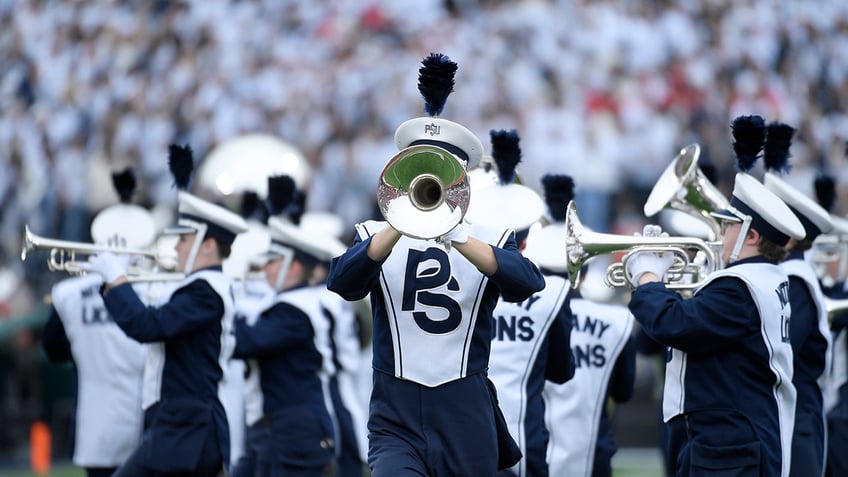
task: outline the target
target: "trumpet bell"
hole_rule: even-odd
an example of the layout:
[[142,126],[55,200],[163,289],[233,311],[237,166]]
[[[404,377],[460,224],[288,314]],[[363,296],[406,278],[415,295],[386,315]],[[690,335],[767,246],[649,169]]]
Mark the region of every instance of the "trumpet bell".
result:
[[470,198],[470,190],[468,178],[463,164],[448,151],[434,145],[416,145],[404,149],[394,156],[385,166],[378,181],[377,200],[382,215],[391,226],[403,234],[418,239],[431,239],[444,235],[459,224],[467,211]]
[[682,149],[666,168],[652,190],[643,207],[645,216],[652,217],[664,209],[668,208],[680,211],[699,219],[709,227],[711,232],[710,240],[717,240],[720,236],[720,223],[710,215],[711,211],[724,209],[729,205],[729,201],[704,175],[698,167],[698,161],[700,157],[700,146],[696,144],[690,144]]

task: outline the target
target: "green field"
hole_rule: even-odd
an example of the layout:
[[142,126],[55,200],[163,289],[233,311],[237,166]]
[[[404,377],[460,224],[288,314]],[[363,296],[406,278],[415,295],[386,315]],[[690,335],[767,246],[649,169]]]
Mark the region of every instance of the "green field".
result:
[[[659,456],[656,449],[621,449],[614,459],[614,477],[662,477]],[[67,462],[55,463],[47,476],[52,477],[85,477],[85,472]],[[0,468],[0,477],[37,477],[37,475],[26,468]]]

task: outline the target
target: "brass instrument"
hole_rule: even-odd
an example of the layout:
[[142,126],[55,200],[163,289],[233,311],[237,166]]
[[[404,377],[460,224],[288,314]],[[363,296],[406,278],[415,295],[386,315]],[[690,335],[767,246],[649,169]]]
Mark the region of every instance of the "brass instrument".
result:
[[[566,259],[567,273],[572,285],[576,288],[582,266],[596,256],[620,252],[627,252],[620,262],[614,263],[608,267],[605,281],[609,287],[618,287],[629,285],[626,275],[627,263],[634,253],[639,251],[668,252],[675,254],[675,263],[666,273],[664,280],[668,289],[689,290],[696,288],[702,284],[707,274],[718,269],[720,258],[720,243],[710,242],[690,237],[645,237],[598,233],[587,230],[582,224],[577,213],[576,206],[572,200],[567,207],[565,223],[566,233]],[[693,252],[703,257],[703,263],[699,263],[689,256]]]
[[832,322],[835,317],[840,314],[844,312],[848,311],[848,298],[836,299],[825,296],[824,299],[825,309],[827,313],[829,323]]
[[272,135],[256,133],[235,137],[215,146],[201,163],[196,176],[200,187],[221,194],[226,197],[238,194],[243,191],[254,191],[262,198],[267,197],[267,177],[275,175],[289,175],[295,182],[298,189],[304,189],[311,176],[311,166],[304,153],[294,145]]
[[[111,253],[138,256],[144,261],[158,263],[160,253],[153,251],[116,247],[46,238],[33,233],[25,226],[21,261],[25,260],[29,253],[37,251],[49,251],[47,264],[50,271],[57,272],[66,272],[73,275],[82,275],[86,274],[84,263],[78,260],[78,255],[94,255],[100,253]],[[153,266],[148,268],[140,267],[131,268],[128,272],[127,277],[130,282],[178,280],[184,278],[184,273],[158,272]]]
[[709,214],[713,211],[724,209],[729,205],[729,201],[704,175],[698,167],[700,148],[698,144],[690,144],[682,149],[667,167],[658,180],[645,203],[643,209],[645,216],[652,217],[664,209],[668,208],[681,211],[699,219],[708,226],[712,234],[710,240],[719,240],[721,236],[720,223]]
[[468,208],[470,197],[470,188],[468,178],[463,164],[447,150],[431,145],[415,145],[403,149],[386,164],[379,178],[377,193],[377,202],[382,215],[391,226],[403,234],[418,239],[433,239],[444,235],[461,222]]

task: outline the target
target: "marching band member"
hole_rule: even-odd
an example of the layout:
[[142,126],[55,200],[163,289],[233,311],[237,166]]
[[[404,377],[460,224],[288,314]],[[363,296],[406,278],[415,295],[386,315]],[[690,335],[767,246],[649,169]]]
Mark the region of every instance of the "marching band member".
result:
[[789,333],[793,351],[793,381],[797,394],[792,450],[791,477],[823,476],[826,445],[825,428],[824,396],[831,365],[831,339],[827,312],[822,291],[814,269],[804,256],[805,252],[811,248],[813,242],[821,233],[828,233],[834,228],[829,213],[812,199],[806,196],[783,180],[777,175],[788,170],[789,147],[795,130],[786,124],[772,123],[768,126],[764,154],[766,170],[763,182],[766,187],[785,202],[804,226],[806,237],[801,241],[792,240],[788,246],[789,254],[780,265],[789,278],[789,299],[792,312],[789,328]]
[[334,435],[326,393],[328,374],[324,368],[331,365],[326,358],[330,353],[328,341],[329,327],[323,317],[319,303],[307,281],[323,250],[315,246],[314,237],[289,220],[285,211],[292,203],[295,193],[293,180],[287,176],[269,177],[269,199],[273,216],[267,221],[271,242],[263,268],[267,282],[275,292],[272,302],[249,323],[247,318],[235,321],[236,346],[234,358],[249,360],[250,373],[258,376],[259,392],[246,398],[247,403],[261,403],[261,415],[255,404],[248,404],[247,454],[238,465],[238,475],[270,476],[277,475],[321,476],[333,457]]
[[145,412],[145,429],[140,446],[116,472],[114,476],[169,475],[215,476],[228,464],[229,440],[227,420],[220,396],[222,376],[233,347],[231,332],[234,309],[230,279],[223,274],[221,265],[237,235],[247,230],[246,223],[239,215],[187,192],[194,160],[189,148],[171,145],[169,163],[179,190],[179,218],[176,226],[166,229],[165,233],[179,234],[176,250],[178,258],[177,270],[186,273],[186,278],[178,283],[164,304],[158,307],[145,307],[126,279],[127,261],[111,253],[98,254],[89,261],[89,270],[103,276],[104,285],[101,291],[107,309],[118,325],[129,337],[149,345],[144,377],[143,408]]
[[[63,279],[52,288],[52,309],[42,335],[42,344],[50,361],[73,361],[77,375],[77,399],[75,415],[74,464],[84,468],[89,477],[108,477],[126,460],[139,444],[142,433],[142,387],[146,349],[144,345],[128,337],[116,324],[107,310],[99,293],[103,278],[95,274]],[[154,240],[156,229],[152,214],[144,208],[130,203],[137,182],[130,168],[112,175],[112,179],[122,203],[103,209],[92,221],[91,232],[94,243],[106,246],[142,249],[150,246]],[[140,296],[144,296],[145,283],[135,286]]]
[[[790,307],[788,277],[777,264],[786,256],[785,245],[792,239],[800,240],[805,237],[804,227],[786,204],[748,173],[756,160],[764,139],[764,121],[758,117],[741,117],[732,122],[739,171],[736,175],[730,205],[726,210],[713,212],[713,216],[722,220],[722,258],[727,268],[712,273],[690,299],[685,299],[664,285],[663,276],[676,260],[669,252],[636,251],[629,261],[627,275],[634,287],[629,308],[649,336],[670,349],[663,396],[664,416],[669,432],[669,452],[676,476],[701,475],[789,476],[796,393],[792,381],[792,353],[789,334]],[[649,224],[644,231],[646,236],[658,236],[662,230]]]
[[362,477],[367,459],[367,401],[363,400],[359,387],[360,375],[363,371],[362,352],[363,331],[357,312],[356,304],[347,301],[327,289],[326,280],[331,259],[344,253],[347,247],[338,239],[342,231],[341,221],[335,215],[306,213],[300,219],[299,224],[313,236],[313,243],[324,252],[319,263],[314,267],[311,282],[320,302],[322,313],[329,323],[329,336],[335,373],[329,379],[329,390],[333,423],[335,431],[335,476],[340,477]]
[[[848,341],[846,329],[848,322],[848,313],[842,311],[829,313],[831,337],[831,365],[824,402],[826,425],[825,476],[832,477],[848,474],[848,458],[843,451],[848,443]],[[819,277],[823,295],[830,300],[845,300],[848,296],[845,280],[846,262],[846,245],[848,237],[848,220],[835,215],[829,215],[834,228],[830,233],[818,236],[807,258],[820,267]],[[821,174],[813,181],[817,201],[828,213],[832,210],[836,197],[836,180],[828,174]]]
[[[574,373],[573,379],[561,384],[546,381],[543,393],[545,401],[545,422],[550,435],[547,453],[549,476],[612,476],[611,459],[616,451],[614,438],[606,408],[608,397],[618,403],[628,401],[632,395],[635,381],[636,352],[630,336],[635,320],[624,305],[611,305],[598,303],[583,297],[579,287],[571,290],[568,299],[570,311],[570,342]],[[573,180],[567,175],[545,175],[542,180],[551,223],[530,233],[525,255],[539,266],[547,281],[555,277],[566,277],[566,250],[561,245],[565,236],[565,213],[567,204],[573,199]],[[575,428],[586,432],[585,437],[578,439],[574,438]],[[585,280],[585,269],[580,274],[580,281]]]
[[[571,331],[571,315],[566,298],[571,284],[560,276],[545,276],[545,287],[522,302],[509,302],[499,299],[493,313],[491,351],[489,361],[489,377],[495,385],[503,412],[511,434],[516,440],[525,458],[514,466],[499,473],[503,476],[547,476],[548,430],[545,425],[545,403],[541,393],[546,381],[562,384],[573,376],[569,339]],[[522,158],[517,131],[494,131],[490,132],[492,148],[491,156],[497,166],[498,184],[476,190],[465,218],[474,225],[498,225],[514,229],[519,252],[524,250],[530,227],[543,218],[545,204],[535,191],[516,182],[515,168]]]
[[[394,477],[400,475],[461,475],[490,476],[515,464],[520,457],[499,410],[495,389],[486,376],[490,347],[492,313],[499,295],[511,302],[523,301],[544,287],[544,280],[536,267],[519,253],[512,231],[461,223],[438,240],[416,239],[401,233],[386,222],[369,221],[358,224],[355,243],[341,256],[332,260],[327,287],[347,300],[360,300],[370,293],[373,316],[373,386],[369,419],[369,463],[374,477]],[[444,55],[433,54],[424,59],[419,78],[419,89],[425,97],[425,109],[431,116],[411,119],[400,125],[395,134],[395,142],[402,152],[410,146],[425,144],[454,155],[466,170],[475,166],[482,156],[482,143],[463,125],[438,117],[452,88],[456,64]]]
[[[274,296],[273,290],[269,286],[261,269],[255,263],[255,259],[268,250],[270,239],[267,227],[268,211],[256,192],[246,191],[242,193],[241,214],[248,226],[248,230],[238,235],[232,244],[230,256],[222,263],[223,272],[233,279],[233,296],[235,307],[235,320],[244,319],[253,324],[258,313],[269,305]],[[244,361],[239,359],[230,359],[224,371],[224,378],[222,388],[222,402],[227,415],[230,434],[230,474],[236,475],[235,468],[245,453],[246,440],[245,435],[246,422],[245,411],[245,402],[246,388],[253,389],[256,385],[256,372],[251,377]]]

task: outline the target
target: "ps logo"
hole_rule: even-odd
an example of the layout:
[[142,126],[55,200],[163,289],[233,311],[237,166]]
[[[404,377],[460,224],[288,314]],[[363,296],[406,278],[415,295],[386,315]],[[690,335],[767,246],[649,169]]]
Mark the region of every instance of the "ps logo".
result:
[[[417,250],[409,250],[402,297],[402,311],[412,311],[413,319],[422,330],[434,334],[444,334],[452,332],[461,324],[462,313],[459,303],[443,293],[432,291],[445,285],[448,291],[459,291],[459,285],[456,279],[451,276],[450,262],[447,255],[443,249],[433,247],[423,251]],[[434,319],[425,311],[415,310],[418,304],[434,308],[441,308],[447,313],[447,317],[443,319]]]
[[424,128],[424,133],[426,134],[430,133],[431,137],[440,134],[440,126],[439,126],[434,123],[429,123],[431,124],[426,124]]

